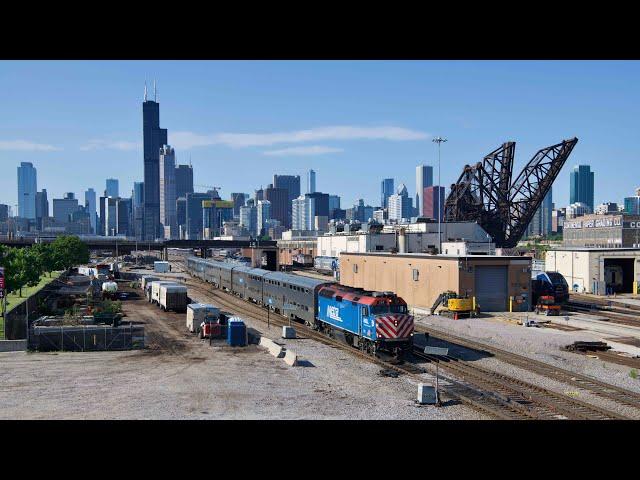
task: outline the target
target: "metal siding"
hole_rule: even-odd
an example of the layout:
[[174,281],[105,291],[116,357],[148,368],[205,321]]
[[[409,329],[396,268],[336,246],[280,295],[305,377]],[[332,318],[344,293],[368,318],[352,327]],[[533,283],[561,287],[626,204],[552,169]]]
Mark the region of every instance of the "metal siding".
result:
[[[359,305],[353,305],[351,301],[345,300],[339,302],[333,299],[320,296],[318,296],[318,318],[323,321],[340,329],[348,331],[355,334],[359,334]],[[338,309],[338,316],[341,321],[335,319],[330,317],[329,314],[330,307]]]
[[475,273],[476,301],[482,311],[505,311],[508,307],[508,290],[507,286],[508,270],[508,266],[475,266]]

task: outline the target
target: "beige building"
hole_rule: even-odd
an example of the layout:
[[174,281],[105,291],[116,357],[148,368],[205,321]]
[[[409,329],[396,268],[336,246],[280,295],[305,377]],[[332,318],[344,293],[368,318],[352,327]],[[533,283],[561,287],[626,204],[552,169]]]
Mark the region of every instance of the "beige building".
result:
[[640,282],[640,249],[634,248],[613,248],[609,249],[595,248],[564,248],[560,249],[547,251],[545,261],[545,270],[558,272],[564,276],[571,290],[579,292],[593,293],[602,295],[606,293],[606,286],[613,287],[617,293],[631,293],[635,282]]
[[417,253],[409,254],[377,253],[353,253],[343,252],[340,259],[340,281],[344,285],[376,291],[392,291],[398,294],[412,307],[430,308],[441,292],[453,291],[460,295],[476,298],[476,303],[482,311],[509,311],[510,297],[513,297],[513,311],[528,310],[531,296],[531,259],[527,257],[514,257],[479,255],[459,256],[433,255]]

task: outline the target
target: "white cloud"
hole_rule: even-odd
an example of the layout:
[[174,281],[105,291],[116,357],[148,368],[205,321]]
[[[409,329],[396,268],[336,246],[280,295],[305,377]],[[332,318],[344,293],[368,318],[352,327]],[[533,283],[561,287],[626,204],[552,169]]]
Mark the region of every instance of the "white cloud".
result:
[[220,133],[203,135],[185,131],[170,133],[171,144],[179,149],[216,145],[224,145],[236,148],[262,146],[269,146],[280,144],[332,140],[387,140],[392,141],[425,140],[431,136],[426,133],[401,127],[387,126],[372,127],[354,126],[327,126],[287,132],[263,133]]
[[0,140],[0,150],[28,151],[56,151],[61,150],[61,148],[46,144],[42,144],[34,142],[22,140]]
[[100,149],[112,149],[124,151],[141,150],[142,148],[142,142],[116,141],[111,141],[95,139],[88,142],[88,143],[80,147],[80,150],[85,151]]
[[264,155],[273,156],[283,156],[294,155],[298,156],[309,155],[320,155],[325,154],[342,152],[344,149],[331,147],[314,145],[315,146],[310,146],[292,147],[281,149],[275,150],[271,150],[263,152]]

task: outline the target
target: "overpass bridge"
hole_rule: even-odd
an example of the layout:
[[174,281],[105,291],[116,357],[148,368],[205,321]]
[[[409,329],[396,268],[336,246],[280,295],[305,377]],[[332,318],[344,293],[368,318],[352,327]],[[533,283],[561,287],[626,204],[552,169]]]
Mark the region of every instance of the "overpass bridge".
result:
[[[175,240],[149,241],[137,241],[133,239],[126,239],[115,237],[95,237],[85,238],[78,236],[87,245],[90,251],[109,251],[115,256],[129,254],[135,251],[151,251],[160,252],[161,258],[168,259],[168,248],[199,249],[202,257],[206,259],[207,249],[211,248],[232,249],[230,248],[251,249],[252,263],[258,262],[266,254],[268,265],[277,269],[277,242],[272,240],[268,241],[260,240]],[[18,248],[29,247],[36,243],[52,243],[56,237],[47,237],[29,238],[19,237],[21,238],[0,239],[0,244]]]

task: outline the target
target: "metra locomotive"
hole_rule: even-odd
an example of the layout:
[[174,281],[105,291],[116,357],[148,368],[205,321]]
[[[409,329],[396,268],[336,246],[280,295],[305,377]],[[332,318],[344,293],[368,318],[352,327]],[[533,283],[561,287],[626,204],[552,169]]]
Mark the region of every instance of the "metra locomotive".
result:
[[243,266],[238,264],[188,257],[187,269],[190,274],[212,284],[217,288],[227,291],[243,299],[271,309],[277,313],[305,324],[334,338],[340,338],[355,347],[375,355],[379,352],[387,352],[399,357],[411,349],[415,319],[408,312],[406,302],[392,292],[372,292],[352,288],[313,278]]

